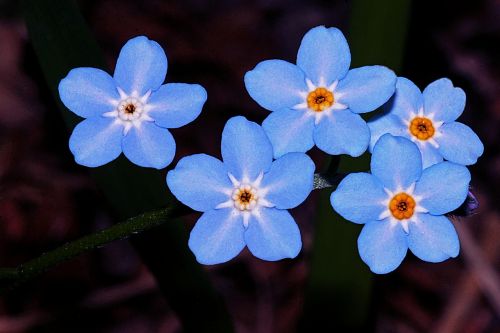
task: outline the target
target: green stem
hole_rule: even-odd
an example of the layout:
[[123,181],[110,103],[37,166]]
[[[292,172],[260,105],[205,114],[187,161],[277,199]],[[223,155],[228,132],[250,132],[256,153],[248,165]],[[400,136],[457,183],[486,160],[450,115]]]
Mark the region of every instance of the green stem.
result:
[[[0,268],[0,282],[5,286],[4,290],[8,290],[68,260],[117,240],[122,240],[150,229],[163,224],[168,221],[172,223],[172,219],[184,215],[192,211],[185,206],[183,206],[178,203],[174,203],[170,207],[152,211],[130,218],[123,222],[114,225],[110,227],[68,243],[51,251],[45,253],[15,268]],[[334,176],[330,176],[322,174],[316,174],[314,178],[314,189],[320,189],[334,187],[343,179],[344,175],[340,174]]]
[[82,254],[114,241],[126,239],[131,236],[160,225],[168,221],[172,218],[185,214],[186,210],[182,210],[173,206],[145,213],[114,225],[110,227],[68,243],[51,251],[45,253],[15,268],[5,268],[0,270],[0,281],[10,282],[6,289],[10,289],[46,271],[51,268]]
[[8,281],[15,280],[19,278],[19,273],[17,268],[1,268],[0,271],[0,281]]
[[[125,221],[76,240],[68,243],[51,251],[44,253],[37,257],[15,268],[0,268],[0,292],[10,290],[24,282],[39,275],[48,270],[60,264],[87,252],[94,250],[114,241],[126,239],[132,236],[161,225],[172,219],[185,215],[192,212],[189,208],[176,203],[171,206],[165,208],[144,213],[138,216],[130,218]],[[346,174],[338,173],[332,176],[327,173],[323,174],[315,174],[313,190],[319,190],[327,188],[335,188],[345,176]],[[467,199],[462,206],[449,214],[455,216],[466,216],[474,213],[472,211],[464,213],[468,204],[473,200],[477,207],[477,201],[470,191]]]
[[[359,258],[356,246],[356,241],[360,231],[359,226],[345,221],[332,210],[330,202],[330,193],[324,192],[319,197],[320,202],[318,206],[308,285],[305,294],[304,315],[300,323],[300,331],[366,331],[368,326],[372,283],[371,274]],[[375,64],[384,65],[398,71],[402,65],[404,44],[409,17],[411,0],[381,0],[377,1],[353,0],[351,4],[351,22],[349,40],[352,57],[352,68]],[[367,153],[360,157],[352,158],[345,156],[332,158],[326,169],[328,173],[335,174],[337,170],[344,172],[369,171],[369,158]]]

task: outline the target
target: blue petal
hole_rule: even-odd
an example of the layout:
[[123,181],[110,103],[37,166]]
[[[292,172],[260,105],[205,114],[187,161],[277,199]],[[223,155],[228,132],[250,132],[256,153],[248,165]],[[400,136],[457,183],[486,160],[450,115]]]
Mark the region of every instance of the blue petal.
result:
[[474,133],[470,127],[458,122],[453,122],[442,125],[438,130],[442,135],[435,138],[439,145],[439,151],[445,159],[459,164],[468,165],[474,164],[484,151],[484,147],[478,136]]
[[75,68],[69,72],[67,76],[60,81],[58,89],[61,100],[66,107],[79,116],[86,118],[99,116],[107,112],[113,111],[115,107],[113,100],[118,101],[120,97],[115,85],[115,82],[111,76],[102,70],[93,68]]
[[410,249],[416,256],[422,260],[430,262],[441,262],[451,257],[456,257],[459,253],[460,248],[458,236],[452,223],[444,216],[436,216],[429,214],[419,214],[416,222],[410,222],[409,226],[408,245]]
[[191,250],[195,255],[198,262],[207,265],[212,265],[226,262],[239,254],[245,246],[243,221],[241,215],[235,214],[233,209],[219,209],[215,210],[210,210],[204,213],[197,222],[191,232],[188,245]]
[[370,134],[369,129],[365,121],[357,114],[352,113],[350,110],[343,110],[337,111],[333,110],[331,115],[322,118],[320,122],[316,127],[314,133],[314,140],[318,148],[329,154],[334,155],[347,154],[354,157],[359,156],[365,152],[368,146],[370,139]]
[[224,164],[217,159],[211,156],[203,154],[197,154],[182,158],[174,169],[168,172],[167,177],[167,184],[170,190],[179,201],[197,211],[207,211],[213,209],[218,205],[228,200],[233,188],[228,176],[228,172]]
[[366,223],[379,220],[380,215],[388,208],[383,203],[387,196],[380,181],[372,175],[367,173],[352,173],[345,177],[341,182],[331,196],[331,204],[334,209],[338,213],[344,218],[355,223]]
[[371,136],[369,150],[372,151],[374,146],[380,137],[388,133],[394,136],[407,136],[408,131],[406,126],[399,117],[393,114],[389,113],[385,113],[380,115],[376,116],[370,120],[367,124],[370,130],[370,134]]
[[423,99],[422,94],[420,90],[413,82],[406,78],[402,77],[397,78],[395,94],[391,99],[384,107],[384,109],[395,115],[399,117],[403,120],[409,121],[411,117],[411,114],[418,114],[419,110],[423,107]]
[[367,223],[363,228],[358,239],[358,249],[362,260],[369,266],[371,271],[377,274],[386,274],[396,269],[401,263],[405,257],[408,249],[406,235],[401,226],[397,224],[392,225],[388,218],[381,221],[375,221]]
[[229,172],[239,180],[246,179],[246,181],[252,181],[256,179],[261,172],[267,172],[271,165],[273,158],[273,153],[272,146],[262,127],[255,123],[247,120],[245,117],[237,116],[228,120],[224,128],[222,135],[221,151],[224,162]]
[[314,117],[311,117],[308,112],[288,109],[281,109],[283,110],[272,112],[264,121],[262,126],[272,144],[275,158],[278,158],[287,153],[292,152],[306,152],[314,146],[313,134],[314,128]]
[[351,69],[343,79],[339,83],[335,91],[335,95],[338,95],[338,102],[347,105],[350,110],[356,113],[361,113],[373,111],[389,100],[390,97],[394,94],[397,77],[393,71],[383,66],[366,66],[358,68]]
[[171,83],[162,86],[150,96],[148,103],[150,110],[147,114],[156,121],[154,122],[159,126],[167,128],[177,128],[185,125],[193,121],[198,117],[207,98],[206,90],[201,86],[197,84]]
[[297,65],[306,73],[306,77],[312,81],[316,85],[323,84],[327,86],[336,80],[343,78],[346,74],[350,65],[351,57],[348,44],[344,36],[340,30],[333,28],[328,29],[323,26],[318,26],[308,31],[303,38],[297,54]]
[[464,91],[460,88],[455,88],[450,80],[445,78],[443,78],[433,82],[426,87],[423,92],[424,104],[424,113],[427,115],[432,113],[437,121],[450,122],[456,120],[462,113],[465,107],[466,97]]
[[172,136],[168,130],[160,127],[150,122],[142,122],[139,128],[132,127],[128,133],[125,136],[122,143],[123,151],[126,157],[135,164],[144,167],[150,167],[158,169],[162,169],[171,163],[175,154],[176,145]]
[[262,191],[266,191],[265,199],[269,201],[279,209],[287,209],[296,207],[304,201],[313,189],[315,165],[313,161],[305,154],[301,153],[288,153],[272,163],[270,170],[264,176],[261,186]]
[[293,64],[282,60],[268,60],[259,63],[253,70],[249,71],[245,74],[244,80],[246,88],[249,94],[259,105],[268,110],[272,111],[276,111],[283,108],[292,107],[303,102],[304,100],[300,93],[307,91],[304,74],[300,68]]
[[419,148],[421,152],[423,169],[425,169],[431,166],[441,162],[443,161],[443,158],[439,150],[430,144],[426,144],[422,145],[418,145]]
[[416,183],[415,194],[422,197],[419,205],[427,209],[431,214],[440,215],[450,212],[459,207],[465,200],[467,196],[471,177],[470,173],[466,167],[449,162],[443,162],[434,165],[428,168],[423,171],[420,180]]
[[374,147],[371,162],[371,168],[372,174],[378,178],[386,188],[392,191],[399,190],[403,190],[407,188],[420,178],[422,167],[421,154],[418,148],[414,143],[407,139],[402,137],[395,137],[385,133],[378,141]]
[[120,52],[117,62],[114,74],[114,78],[118,86],[128,94],[136,92],[140,95],[144,94],[149,90],[156,90],[164,82],[167,71],[167,58],[165,53],[161,46],[156,42],[151,40],[144,36],[140,36],[129,40],[123,47]]
[[286,258],[295,258],[301,250],[302,243],[299,229],[293,218],[287,210],[281,210],[274,208],[269,208],[261,207],[258,215],[251,215],[248,227],[244,235],[246,244],[253,255],[263,260],[274,261]]
[[74,129],[69,140],[69,147],[75,158],[76,163],[89,167],[96,167],[101,166],[117,158],[122,152],[121,144],[123,135],[123,126],[116,123],[114,119],[101,117],[87,119],[79,123]]

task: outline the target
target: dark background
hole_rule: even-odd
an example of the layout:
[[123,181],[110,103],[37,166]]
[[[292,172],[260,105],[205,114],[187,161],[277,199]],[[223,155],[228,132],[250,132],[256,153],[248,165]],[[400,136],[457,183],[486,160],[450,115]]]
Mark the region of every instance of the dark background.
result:
[[[500,84],[499,69],[500,3],[496,0],[468,1],[423,1],[413,1],[402,69],[396,74],[410,78],[421,88],[440,77],[447,77],[467,93],[467,107],[460,120],[474,129],[485,145],[485,153],[471,169],[474,191],[481,203],[479,214],[456,222],[462,245],[460,257],[438,265],[422,262],[410,256],[392,275],[376,276],[366,331],[386,332],[500,332],[500,282],[497,277],[500,266],[500,218],[498,205],[500,180],[499,130],[500,120]],[[172,131],[177,141],[176,161],[183,156],[200,152],[218,156],[222,127],[229,117],[240,114],[259,122],[267,115],[246,93],[242,79],[245,72],[264,59],[277,58],[293,62],[302,36],[308,29],[321,24],[340,27],[348,36],[350,1],[209,1],[195,0],[173,1],[80,1],[83,14],[106,56],[109,68],[113,68],[120,48],[131,37],[143,34],[157,41],[165,48],[169,62],[167,82],[201,83],[207,90],[209,97],[201,116],[186,127]],[[43,78],[16,1],[0,1],[0,266],[14,266],[56,246],[114,223],[107,204],[86,169],[75,164],[67,146],[68,133]],[[182,329],[179,320],[159,291],[153,278],[127,241],[120,241],[80,257],[56,268],[0,299],[0,332],[178,332]],[[207,268],[215,286],[224,297],[238,332],[295,332],[301,315],[314,230],[313,220],[317,193],[293,213],[301,228],[304,248],[297,260],[269,263],[257,260],[246,251],[230,263]],[[185,222],[189,229],[199,215],[193,213]],[[311,153],[320,166],[323,155],[314,149]],[[165,270],[175,270],[166,260]],[[331,313],[332,323],[340,319]]]

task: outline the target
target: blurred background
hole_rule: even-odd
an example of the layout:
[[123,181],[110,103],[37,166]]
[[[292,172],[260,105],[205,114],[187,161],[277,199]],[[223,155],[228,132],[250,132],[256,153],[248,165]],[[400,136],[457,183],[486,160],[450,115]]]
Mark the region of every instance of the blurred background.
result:
[[[394,273],[381,276],[369,275],[364,265],[359,265],[370,280],[371,290],[367,297],[367,315],[359,316],[364,323],[354,330],[374,332],[500,332],[500,215],[498,203],[500,196],[500,2],[496,0],[457,1],[419,0],[411,5],[401,69],[396,74],[412,79],[421,89],[438,78],[447,77],[467,93],[466,110],[460,119],[477,133],[485,145],[485,153],[471,169],[473,191],[481,203],[478,214],[455,222],[461,241],[461,256],[438,265],[422,262],[410,255]],[[349,36],[351,2],[346,0],[300,1],[269,0],[175,1],[88,0],[78,2],[82,13],[104,54],[109,68],[113,69],[120,47],[132,36],[145,35],[164,46],[169,60],[168,82],[200,83],[207,89],[209,98],[201,115],[195,122],[173,131],[178,147],[174,164],[183,156],[201,152],[220,157],[220,135],[226,120],[239,113],[259,123],[268,115],[246,93],[242,79],[245,72],[264,59],[277,58],[293,62],[303,34],[316,25],[337,26]],[[66,242],[111,225],[116,222],[105,199],[86,169],[75,164],[67,146],[69,135],[41,71],[17,1],[0,0],[0,267],[12,267]],[[65,263],[0,298],[0,332],[182,332],[182,325],[168,300],[162,295],[153,276],[128,241],[119,241]],[[314,220],[319,194],[314,192],[304,205],[292,211],[301,229],[304,247],[297,259],[271,263],[259,261],[245,251],[229,263],[205,268],[216,290],[222,295],[238,332],[287,332],[308,331],[303,316],[316,225]],[[332,326],[348,332],[340,314],[326,313],[331,328],[315,328],[309,332],[331,331]],[[184,223],[189,231],[199,215],[194,213],[174,223]],[[348,294],[331,300],[334,309],[350,302]],[[311,153],[319,167],[323,162],[323,154],[314,149]],[[164,266],[167,273],[177,268],[165,260]],[[349,261],[361,262],[354,251]],[[332,265],[331,270],[343,270]]]

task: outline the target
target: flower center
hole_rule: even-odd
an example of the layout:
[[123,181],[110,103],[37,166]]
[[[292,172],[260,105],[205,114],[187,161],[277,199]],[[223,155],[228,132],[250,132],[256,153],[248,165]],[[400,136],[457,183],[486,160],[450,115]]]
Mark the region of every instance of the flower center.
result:
[[410,122],[409,129],[411,134],[420,140],[426,140],[432,138],[435,132],[435,129],[431,120],[427,118],[423,117],[416,117]]
[[257,195],[257,191],[249,185],[242,185],[233,191],[232,198],[233,199],[235,208],[236,208],[242,211],[248,210],[252,210],[257,204],[258,197]]
[[120,102],[118,106],[118,114],[119,118],[126,121],[130,121],[139,118],[143,112],[144,108],[143,109],[143,104],[138,98],[128,97]]
[[134,104],[130,104],[126,106],[124,112],[128,114],[131,114],[135,112],[136,108]]
[[390,201],[389,205],[389,209],[394,218],[401,220],[408,219],[413,216],[415,210],[416,204],[415,199],[411,196],[406,193],[402,192],[395,195]]
[[316,112],[320,112],[325,110],[332,106],[334,102],[334,96],[332,92],[327,89],[323,87],[319,87],[309,93],[307,97],[307,104],[310,109]]

